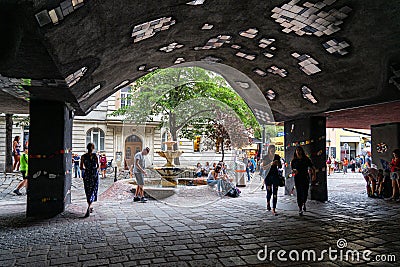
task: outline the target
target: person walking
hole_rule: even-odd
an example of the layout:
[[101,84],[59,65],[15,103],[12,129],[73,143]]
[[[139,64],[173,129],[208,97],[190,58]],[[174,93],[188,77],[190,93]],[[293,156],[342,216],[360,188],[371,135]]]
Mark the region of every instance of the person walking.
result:
[[245,163],[247,176],[248,177],[247,182],[249,182],[251,178],[250,173],[250,166],[251,162],[248,158],[247,154],[245,152],[243,160],[244,165]]
[[106,178],[107,161],[106,154],[104,153],[99,155],[100,159],[99,160],[100,164],[100,168],[102,176],[102,178]]
[[349,161],[346,156],[343,160],[343,174],[345,174],[349,171],[348,170]]
[[80,156],[78,154],[74,154],[72,158],[74,166],[74,178],[78,178],[77,177],[81,178],[80,165],[79,167],[80,161]]
[[20,160],[20,171],[22,175],[23,179],[17,186],[15,190],[12,192],[15,193],[17,195],[22,195],[20,191],[19,190],[23,187],[25,187],[27,190],[28,182],[28,178],[27,180],[28,172],[28,149],[26,146],[24,153],[21,155]]
[[13,143],[12,154],[14,158],[13,171],[16,172],[18,171],[20,164],[20,153],[21,151],[20,138],[19,136],[15,136]]
[[149,151],[151,150],[147,147],[142,150],[142,151],[135,154],[134,159],[134,166],[133,171],[136,179],[137,185],[136,192],[135,190],[134,202],[135,202],[139,201],[143,203],[147,201],[147,200],[144,196],[144,175],[148,175],[147,174],[145,170],[145,161],[144,156],[148,155]]
[[275,217],[277,215],[276,211],[277,201],[277,197],[279,185],[279,169],[282,168],[281,159],[279,155],[275,154],[276,150],[275,145],[270,145],[267,151],[267,155],[263,159],[262,163],[264,171],[264,183],[266,187],[267,195],[266,194],[267,202],[267,210],[271,212],[271,207],[270,202],[272,196],[272,213]]
[[302,147],[296,147],[291,164],[292,171],[294,176],[296,190],[297,196],[297,201],[299,209],[299,215],[303,215],[303,211],[306,211],[306,202],[307,200],[310,181],[309,174],[309,170],[311,170],[312,177],[312,181],[315,181],[316,179],[315,169],[313,164],[309,157],[306,156],[304,151]]
[[84,217],[88,217],[93,212],[92,203],[97,201],[98,188],[99,178],[99,163],[97,155],[93,151],[95,147],[93,143],[87,143],[87,152],[81,158],[80,168],[82,172],[83,179],[85,192],[88,206],[86,213]]

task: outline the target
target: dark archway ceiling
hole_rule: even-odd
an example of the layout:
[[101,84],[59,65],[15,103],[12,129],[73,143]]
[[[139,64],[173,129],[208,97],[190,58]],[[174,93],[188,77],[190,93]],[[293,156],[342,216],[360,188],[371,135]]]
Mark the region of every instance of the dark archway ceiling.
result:
[[[6,4],[14,1],[1,1],[3,22],[8,22],[8,27],[2,28],[2,37],[8,36],[8,42],[2,45],[3,55],[0,59],[0,73],[3,77],[35,79],[36,83],[23,87],[29,90],[34,97],[68,101],[81,114],[85,113],[118,89],[118,85],[127,80],[133,81],[155,67],[165,68],[173,65],[179,57],[186,61],[217,60],[221,63],[237,69],[249,77],[266,94],[267,90],[273,90],[277,98],[268,101],[276,121],[323,113],[329,111],[391,101],[400,99],[400,90],[390,79],[396,79],[397,65],[400,61],[400,5],[397,0],[383,1],[370,0],[278,1],[222,1],[205,0],[202,5],[187,5],[188,0],[141,1],[123,0],[118,1],[92,0],[74,0],[72,5],[71,1],[20,1],[16,4]],[[163,26],[170,25],[149,38],[135,42],[131,32],[139,25],[165,17]],[[85,73],[76,84],[69,88],[63,79],[85,67]],[[49,15],[48,11],[68,14],[56,24],[44,22],[42,14]],[[302,91],[303,85],[311,90],[316,103],[303,97]],[[327,52],[336,41],[346,48],[334,54]],[[249,29],[257,29],[257,35],[251,39],[239,34]],[[305,71],[300,70],[300,63],[308,58],[304,54],[312,57],[308,61],[316,63],[306,67]],[[261,38],[276,40],[263,48],[259,46]],[[216,48],[207,50],[195,48],[210,45],[209,41],[217,41]],[[267,74],[263,77],[255,73],[258,69]],[[35,17],[36,13],[41,19],[41,27]],[[305,72],[318,71],[310,76]],[[251,36],[254,31],[250,30],[247,34]],[[1,98],[0,107],[5,104]]]

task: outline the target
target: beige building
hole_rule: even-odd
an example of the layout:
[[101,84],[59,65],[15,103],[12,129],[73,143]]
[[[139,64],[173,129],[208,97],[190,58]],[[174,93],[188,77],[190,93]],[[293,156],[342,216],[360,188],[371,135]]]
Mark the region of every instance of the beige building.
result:
[[[162,142],[167,139],[167,133],[165,129],[159,127],[160,121],[155,118],[153,122],[148,122],[140,125],[136,125],[125,121],[122,117],[114,117],[109,115],[123,105],[128,105],[126,98],[128,92],[128,88],[123,88],[98,105],[95,109],[85,116],[75,116],[73,124],[73,133],[72,148],[73,152],[82,155],[86,150],[86,143],[93,142],[99,151],[106,154],[108,160],[114,159],[117,166],[124,166],[124,163],[131,164],[134,154],[147,146],[152,150],[147,158],[147,165],[163,165],[166,161],[155,152],[163,149]],[[204,165],[206,161],[211,163],[221,160],[221,154],[217,154],[213,151],[203,151],[201,136],[193,140],[184,139],[178,140],[178,149],[185,151],[180,158],[181,165],[194,165],[198,162]],[[3,114],[0,118],[0,170],[4,170],[5,156],[5,118]],[[21,136],[21,141],[29,139],[29,126],[18,125],[18,121],[28,115],[19,115],[20,118],[14,119],[13,134],[13,138],[17,135]],[[226,151],[225,156],[225,161],[229,162],[233,160],[233,151]]]

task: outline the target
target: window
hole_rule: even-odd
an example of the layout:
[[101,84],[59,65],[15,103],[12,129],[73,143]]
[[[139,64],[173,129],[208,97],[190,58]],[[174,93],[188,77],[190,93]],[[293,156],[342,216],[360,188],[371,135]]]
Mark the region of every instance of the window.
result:
[[133,94],[130,91],[130,87],[126,87],[121,89],[121,95],[120,99],[121,103],[121,108],[127,106],[131,106],[131,99],[129,99],[129,95],[130,96]]
[[166,150],[166,145],[163,143],[166,142],[168,137],[167,136],[167,132],[164,132],[162,135],[161,146],[161,150],[164,151]]
[[101,129],[97,128],[92,128],[87,132],[86,139],[86,143],[88,143],[90,142],[94,144],[97,151],[104,151],[104,141],[105,137],[104,133]]

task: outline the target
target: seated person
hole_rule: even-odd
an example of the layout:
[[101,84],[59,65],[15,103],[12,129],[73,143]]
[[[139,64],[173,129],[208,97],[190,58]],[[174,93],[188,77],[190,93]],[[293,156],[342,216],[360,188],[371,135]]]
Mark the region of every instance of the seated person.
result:
[[203,172],[203,169],[200,163],[197,163],[195,173],[196,173],[196,177],[201,177]]
[[221,166],[219,165],[217,165],[214,170],[211,170],[207,178],[207,184],[212,186],[214,185],[218,185],[218,190],[219,192],[221,187],[220,182],[221,170]]
[[204,176],[208,176],[208,175],[210,171],[210,167],[209,162],[206,162],[206,163],[203,169],[203,174]]

